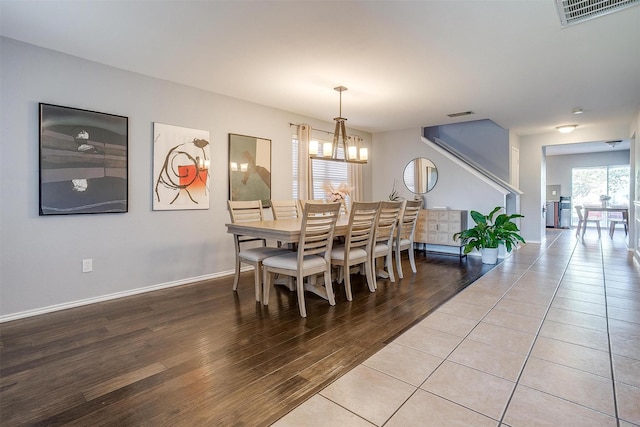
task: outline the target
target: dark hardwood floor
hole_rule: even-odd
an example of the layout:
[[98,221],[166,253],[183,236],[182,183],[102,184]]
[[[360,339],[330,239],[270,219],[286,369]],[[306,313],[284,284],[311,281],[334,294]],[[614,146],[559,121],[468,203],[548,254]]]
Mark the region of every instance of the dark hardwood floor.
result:
[[196,283],[0,324],[0,422],[3,426],[26,425],[153,425],[228,425],[249,426],[268,425],[376,352],[392,339],[489,270],[477,257],[462,258],[417,251],[418,274],[412,275],[406,256],[403,265],[405,279],[393,283],[379,278],[377,293],[370,293],[360,275],[352,276],[354,301],[346,301],[343,287],[334,283],[338,303],[334,307],[312,294],[306,294],[308,318],[300,318],[295,294],[280,286],[271,292],[270,305],[265,307],[255,302],[251,271],[242,275],[238,293],[232,292],[232,277]]

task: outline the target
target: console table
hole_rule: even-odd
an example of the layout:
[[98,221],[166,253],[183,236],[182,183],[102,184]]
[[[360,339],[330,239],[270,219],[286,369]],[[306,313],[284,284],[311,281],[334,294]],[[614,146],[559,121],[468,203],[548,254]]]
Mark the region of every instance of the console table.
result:
[[467,256],[462,253],[463,246],[459,240],[454,240],[452,235],[467,228],[468,211],[464,210],[436,209],[421,209],[417,220],[414,238],[414,243],[453,247],[458,249],[458,253],[460,257]]

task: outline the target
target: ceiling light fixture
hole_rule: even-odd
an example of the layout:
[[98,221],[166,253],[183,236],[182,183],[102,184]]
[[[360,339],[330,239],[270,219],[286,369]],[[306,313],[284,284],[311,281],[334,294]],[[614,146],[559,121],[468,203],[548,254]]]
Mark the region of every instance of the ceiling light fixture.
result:
[[583,112],[584,112],[582,108],[575,108],[572,110],[572,114],[577,115],[583,114]]
[[564,125],[556,127],[557,130],[562,133],[569,133],[576,129],[579,126],[577,125]]
[[[359,146],[363,138],[354,135],[349,137],[346,133],[346,129],[345,124],[346,118],[342,117],[342,93],[348,89],[343,86],[333,88],[340,93],[339,116],[334,118],[336,122],[335,129],[333,136],[333,143],[328,142],[322,143],[322,155],[319,154],[319,145],[317,140],[310,141],[309,148],[309,154],[311,159],[317,159],[339,161],[351,163],[366,164],[368,160],[368,148]],[[339,152],[339,145],[342,144],[342,153]]]
[[622,140],[611,140],[610,141],[606,141],[604,142],[612,148],[616,147]]

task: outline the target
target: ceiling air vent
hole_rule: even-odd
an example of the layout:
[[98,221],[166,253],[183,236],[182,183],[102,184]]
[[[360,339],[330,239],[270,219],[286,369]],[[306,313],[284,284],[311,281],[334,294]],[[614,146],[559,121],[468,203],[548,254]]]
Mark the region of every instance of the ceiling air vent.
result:
[[461,112],[455,113],[447,114],[447,116],[452,118],[475,114],[473,111],[463,111],[465,112]]
[[555,0],[561,22],[561,26],[565,27],[627,8],[640,4],[640,0]]

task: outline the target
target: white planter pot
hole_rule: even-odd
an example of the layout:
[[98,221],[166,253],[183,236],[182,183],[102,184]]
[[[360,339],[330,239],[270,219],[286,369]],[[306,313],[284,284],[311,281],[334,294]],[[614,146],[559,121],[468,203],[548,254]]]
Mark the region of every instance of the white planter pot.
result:
[[498,247],[498,258],[501,259],[506,258],[509,254],[506,249],[505,245],[502,243],[500,243]]
[[482,263],[487,264],[496,264],[498,256],[498,248],[483,248],[481,249],[482,259]]

